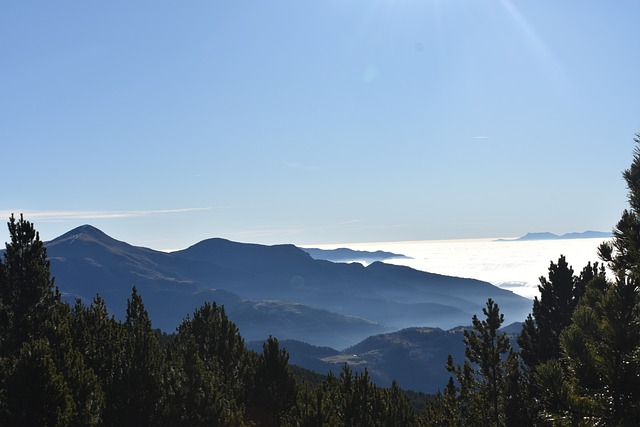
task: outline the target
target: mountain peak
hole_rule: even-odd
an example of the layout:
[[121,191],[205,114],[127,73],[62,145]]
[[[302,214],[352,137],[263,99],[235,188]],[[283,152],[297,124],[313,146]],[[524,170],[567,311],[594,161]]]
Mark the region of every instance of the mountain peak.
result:
[[98,228],[88,224],[84,224],[69,231],[51,241],[51,243],[60,243],[67,242],[71,243],[76,240],[89,241],[116,242],[116,240],[109,236]]

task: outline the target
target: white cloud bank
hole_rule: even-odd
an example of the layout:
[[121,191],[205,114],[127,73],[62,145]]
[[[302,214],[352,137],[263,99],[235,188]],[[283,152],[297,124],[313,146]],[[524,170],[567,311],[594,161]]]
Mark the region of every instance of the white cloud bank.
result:
[[598,261],[596,248],[606,239],[581,239],[497,242],[492,239],[472,239],[466,240],[421,241],[328,245],[315,245],[321,248],[347,247],[358,250],[382,250],[405,255],[414,258],[390,260],[384,262],[412,267],[419,270],[446,275],[479,279],[529,298],[539,295],[538,289],[539,277],[548,275],[548,269],[551,261],[555,262],[563,254],[577,275],[588,262]]

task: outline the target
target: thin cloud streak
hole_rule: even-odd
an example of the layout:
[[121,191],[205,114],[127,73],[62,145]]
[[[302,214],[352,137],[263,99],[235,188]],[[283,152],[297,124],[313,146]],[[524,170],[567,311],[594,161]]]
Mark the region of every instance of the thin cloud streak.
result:
[[203,207],[199,208],[190,208],[170,209],[156,210],[134,211],[25,211],[18,209],[10,211],[0,212],[0,215],[7,218],[12,214],[18,215],[21,213],[28,219],[38,219],[44,221],[59,221],[77,219],[115,219],[152,216],[158,215],[178,213],[187,213],[211,210],[214,207]]

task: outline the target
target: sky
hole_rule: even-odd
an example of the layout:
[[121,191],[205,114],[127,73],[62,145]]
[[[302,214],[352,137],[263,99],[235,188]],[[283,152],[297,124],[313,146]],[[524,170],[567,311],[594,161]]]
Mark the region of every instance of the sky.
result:
[[[301,245],[518,236],[531,232],[610,231],[626,205],[626,187],[620,173],[631,164],[635,134],[640,131],[640,49],[639,2],[635,0],[604,1],[508,0],[422,0],[118,1],[60,1],[4,1],[0,7],[0,147],[3,177],[0,187],[0,217],[23,213],[48,241],[81,224],[92,224],[121,241],[162,250],[181,249],[211,236],[267,244],[290,243]],[[9,239],[3,227],[0,238]]]

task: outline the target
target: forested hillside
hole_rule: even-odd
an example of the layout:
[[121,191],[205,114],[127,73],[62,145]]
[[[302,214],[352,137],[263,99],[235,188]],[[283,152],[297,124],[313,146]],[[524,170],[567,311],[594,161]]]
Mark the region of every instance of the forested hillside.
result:
[[[46,250],[31,222],[12,216],[8,224],[11,238],[0,264],[0,426],[188,426],[209,425],[374,426],[450,425],[476,426],[553,425],[589,425],[640,426],[640,134],[632,164],[623,174],[629,189],[629,207],[615,227],[613,240],[600,246],[598,255],[604,264],[594,262],[575,272],[563,256],[550,264],[547,277],[541,278],[540,293],[518,337],[518,352],[499,330],[505,320],[497,304],[489,297],[481,317],[472,317],[472,327],[464,331],[465,358],[451,357],[442,361],[451,378],[421,412],[394,382],[388,389],[373,385],[368,371],[355,373],[345,364],[339,373],[312,380],[289,367],[287,354],[275,337],[269,338],[259,353],[248,351],[236,326],[227,316],[224,308],[211,300],[184,319],[173,336],[164,336],[154,329],[140,294],[134,286],[127,302],[125,320],[117,320],[108,314],[104,301],[98,294],[90,304],[64,302],[52,278]],[[614,275],[606,276],[605,264]]]

